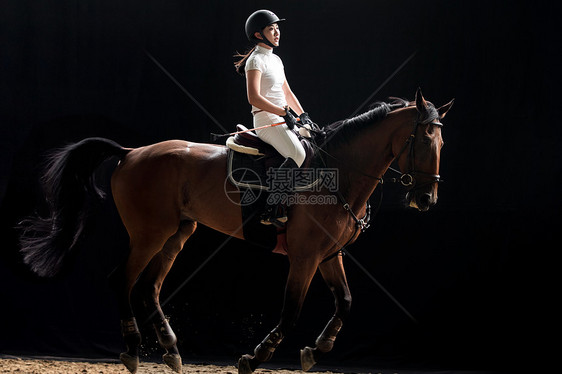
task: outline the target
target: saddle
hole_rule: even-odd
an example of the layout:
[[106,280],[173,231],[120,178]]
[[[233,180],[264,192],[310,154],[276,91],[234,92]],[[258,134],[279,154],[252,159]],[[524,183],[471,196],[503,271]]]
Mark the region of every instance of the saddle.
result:
[[275,148],[261,140],[255,133],[249,131],[245,126],[238,124],[236,127],[238,131],[245,131],[245,132],[237,134],[228,138],[226,142],[227,147],[228,147],[234,151],[246,154],[261,156],[265,156],[266,154],[270,157],[274,156],[278,153]]
[[[246,131],[227,138],[226,144],[230,151],[227,159],[228,164],[228,168],[227,172],[230,180],[235,186],[255,189],[260,190],[267,190],[267,169],[279,167],[285,159],[274,147],[260,139],[257,135],[249,131],[245,126],[238,124],[237,131]],[[306,154],[305,160],[301,166],[301,169],[309,168],[314,154],[314,149],[309,140],[303,137],[297,132],[295,132],[299,138],[305,150]],[[312,185],[304,185],[294,190],[309,188]]]

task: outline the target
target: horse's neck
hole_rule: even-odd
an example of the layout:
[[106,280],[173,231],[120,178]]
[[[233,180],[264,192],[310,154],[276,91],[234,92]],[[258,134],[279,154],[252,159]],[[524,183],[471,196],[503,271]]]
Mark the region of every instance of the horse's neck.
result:
[[360,135],[355,137],[352,143],[351,150],[347,152],[347,156],[351,160],[340,171],[340,179],[343,183],[343,193],[351,207],[357,211],[363,207],[374,191],[379,182],[378,178],[382,178],[396,156],[395,151],[396,145],[405,143],[412,129],[416,114],[415,108],[409,107],[390,112],[387,117],[380,122],[364,129]]

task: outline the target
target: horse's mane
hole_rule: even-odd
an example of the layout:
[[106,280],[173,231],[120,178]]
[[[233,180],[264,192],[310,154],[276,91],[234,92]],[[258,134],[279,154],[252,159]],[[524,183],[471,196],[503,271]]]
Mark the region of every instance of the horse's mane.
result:
[[377,102],[371,105],[369,111],[348,119],[338,121],[324,127],[325,135],[326,133],[323,144],[329,141],[332,145],[340,144],[344,142],[348,142],[354,136],[361,132],[366,126],[371,125],[384,119],[391,111],[409,106],[409,102],[405,100],[394,97],[392,103],[381,102]]

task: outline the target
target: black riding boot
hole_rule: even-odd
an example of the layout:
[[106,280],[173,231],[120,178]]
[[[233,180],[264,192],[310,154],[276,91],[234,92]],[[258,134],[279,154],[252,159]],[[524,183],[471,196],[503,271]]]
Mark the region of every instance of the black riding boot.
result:
[[[272,224],[278,227],[282,227],[287,221],[286,209],[285,208],[282,200],[280,200],[275,203],[271,203],[269,198],[264,212],[261,217],[261,223],[265,225],[270,225]],[[271,173],[270,178],[275,184],[270,183],[271,194],[280,193],[285,193],[289,194],[293,191],[289,190],[279,191],[279,185],[287,185],[291,189],[293,188],[292,184],[292,180],[284,181],[276,180],[275,176],[283,174],[277,172],[283,169],[293,169],[299,167],[292,158],[286,158],[284,162],[276,169]],[[291,175],[290,172],[284,175]]]

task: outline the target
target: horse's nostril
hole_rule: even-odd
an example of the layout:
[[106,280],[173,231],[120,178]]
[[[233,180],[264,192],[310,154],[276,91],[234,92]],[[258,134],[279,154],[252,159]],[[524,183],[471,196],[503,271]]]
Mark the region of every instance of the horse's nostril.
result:
[[431,205],[432,199],[431,194],[427,193],[425,193],[420,197],[420,201],[421,205],[425,206],[427,207]]

